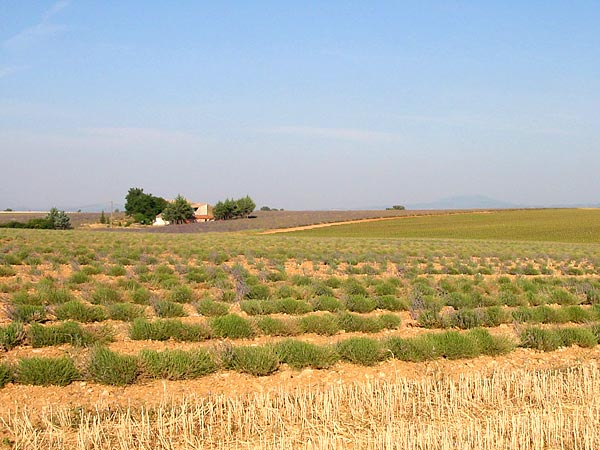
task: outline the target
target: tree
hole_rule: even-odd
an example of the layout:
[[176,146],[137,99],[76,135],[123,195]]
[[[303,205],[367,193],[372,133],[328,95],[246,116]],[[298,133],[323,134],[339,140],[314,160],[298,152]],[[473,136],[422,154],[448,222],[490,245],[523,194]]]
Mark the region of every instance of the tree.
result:
[[240,217],[248,216],[255,209],[256,205],[252,199],[248,196],[236,200],[232,199],[227,199],[216,203],[213,209],[213,214],[216,220],[227,220]]
[[386,210],[405,210],[405,207],[401,205],[394,205],[390,208],[386,208]]
[[237,200],[237,206],[238,212],[240,216],[246,216],[246,217],[252,213],[256,207],[255,203],[248,195],[244,197]]
[[63,229],[63,230],[71,228],[70,219],[67,214],[63,211],[59,211],[57,208],[53,207],[49,212],[46,218],[47,221],[52,224],[54,229]]
[[260,209],[260,211],[271,211],[272,209],[268,206],[262,206]]
[[168,203],[164,198],[144,193],[142,188],[130,188],[126,197],[125,211],[128,215],[133,217],[135,221],[144,224],[151,224],[154,220],[156,216],[164,210]]
[[106,218],[104,210],[102,210],[101,215],[99,221],[102,224],[106,224]]
[[168,222],[177,224],[184,223],[189,220],[194,220],[194,210],[188,201],[182,196],[178,195],[173,202],[168,204],[163,211],[162,214],[163,219]]

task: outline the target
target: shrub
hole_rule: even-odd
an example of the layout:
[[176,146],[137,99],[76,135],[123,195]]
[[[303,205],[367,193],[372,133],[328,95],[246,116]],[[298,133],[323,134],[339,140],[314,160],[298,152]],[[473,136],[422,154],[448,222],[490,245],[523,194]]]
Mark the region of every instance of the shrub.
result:
[[581,347],[590,348],[596,346],[598,342],[597,338],[590,329],[578,327],[572,327],[568,328],[560,328],[556,330],[560,338],[562,346],[568,346],[577,345]]
[[107,317],[105,310],[100,306],[92,306],[86,305],[79,301],[74,300],[63,304],[55,308],[55,315],[60,320],[68,320],[66,319],[75,320],[81,322],[96,322],[105,320]]
[[141,287],[134,290],[130,293],[131,300],[135,303],[140,304],[147,304],[151,297],[150,291],[145,288]]
[[187,315],[184,310],[183,305],[165,300],[158,300],[152,305],[157,315],[162,318],[166,318],[183,317]]
[[401,311],[409,309],[408,303],[404,300],[396,297],[392,295],[385,295],[379,297],[375,299],[377,309],[392,311]]
[[275,350],[281,362],[286,363],[291,367],[297,369],[301,369],[307,367],[311,367],[317,369],[327,368],[334,364],[339,358],[334,349],[328,346],[320,346],[297,340],[289,339],[280,342],[275,345]]
[[38,294],[40,298],[43,303],[52,305],[61,304],[74,300],[73,294],[67,289],[61,288],[48,287],[40,289]]
[[268,286],[260,284],[256,284],[251,286],[247,293],[245,294],[245,298],[250,299],[268,299],[270,295],[270,290]]
[[282,299],[274,300],[274,308],[276,312],[287,314],[291,314],[298,315],[307,313],[312,311],[312,307],[308,303],[304,301],[291,298],[286,298]]
[[317,296],[326,296],[333,297],[334,295],[333,289],[321,282],[313,282],[312,289],[312,295]]
[[339,278],[333,277],[331,277],[324,280],[324,284],[329,287],[335,289],[340,288],[342,283],[341,282]]
[[347,332],[354,332],[375,333],[382,330],[383,326],[378,317],[366,317],[346,312],[340,314],[338,317],[338,322],[341,329]]
[[356,338],[352,338],[342,341],[337,344],[337,350],[341,358],[342,359],[353,363],[367,366],[371,366],[384,359],[383,349],[378,341],[373,339],[362,337],[358,337]]
[[221,302],[214,301],[209,299],[199,301],[195,306],[198,313],[203,315],[212,317],[217,316],[221,316],[226,315],[229,311],[229,305],[225,303]]
[[565,314],[569,322],[580,323],[584,323],[592,319],[592,315],[590,311],[582,308],[578,306],[568,306],[564,308]]
[[107,275],[112,276],[122,276],[126,275],[126,269],[121,265],[115,265],[110,267],[107,271]]
[[260,329],[263,334],[273,336],[291,336],[299,334],[299,331],[295,321],[285,320],[274,318],[267,316],[263,316],[258,319],[256,323],[258,328]]
[[437,333],[433,333],[430,337],[433,341],[438,353],[443,357],[450,359],[472,358],[479,354],[479,350],[477,342],[473,336],[469,334],[462,334],[456,331],[447,331],[449,332]]
[[494,356],[505,354],[513,350],[515,346],[513,342],[509,338],[502,336],[494,336],[490,334],[488,330],[477,328],[469,331],[469,335],[475,339],[480,353],[487,355]]
[[268,375],[276,371],[279,366],[279,359],[276,353],[271,347],[263,346],[257,346],[255,347],[234,347],[227,350],[223,355],[224,365],[227,368],[257,376],[263,376]]
[[131,384],[135,381],[138,375],[138,362],[136,356],[124,355],[120,355],[112,351],[105,347],[98,347],[93,350],[88,366],[88,371],[92,379],[97,382],[103,384],[121,386]]
[[18,322],[22,322],[26,323],[43,321],[46,317],[46,308],[41,305],[30,305],[24,304],[22,305],[16,304],[9,308],[9,316],[13,321]]
[[0,265],[0,277],[9,277],[14,276],[16,275],[16,271],[9,265]]
[[416,362],[420,362],[434,359],[439,356],[436,350],[435,343],[428,334],[406,339],[395,337],[391,337],[385,341],[385,345],[390,351],[394,358],[405,361]]
[[333,335],[339,332],[340,328],[336,316],[330,313],[317,315],[317,314],[308,315],[300,318],[298,324],[303,333],[315,333],[321,335]]
[[344,284],[343,289],[345,293],[349,296],[356,296],[367,297],[367,291],[365,287],[357,280],[352,278],[348,278]]
[[249,315],[257,315],[268,314],[274,312],[273,305],[272,303],[259,300],[244,300],[240,302],[240,307],[242,311]]
[[401,318],[398,316],[394,314],[384,314],[380,316],[379,315],[378,319],[381,325],[382,329],[397,329],[401,324]]
[[462,329],[468,329],[482,326],[484,322],[483,316],[483,312],[481,310],[469,309],[464,308],[454,312],[448,317],[450,326],[456,327]]
[[346,300],[346,305],[347,309],[353,312],[364,313],[373,311],[376,307],[376,302],[374,299],[363,296],[357,295],[350,295]]
[[227,315],[214,318],[210,322],[212,330],[216,336],[223,338],[230,338],[234,339],[241,338],[250,338],[255,334],[249,321],[235,314],[227,314]]
[[88,282],[90,278],[89,277],[85,272],[81,271],[77,271],[72,274],[69,278],[69,282],[75,284],[82,284]]
[[25,384],[46,386],[51,385],[65,386],[69,384],[80,377],[80,375],[71,360],[66,357],[54,358],[36,357],[24,358],[20,360],[16,369],[15,378],[19,383]]
[[179,286],[172,290],[169,295],[170,300],[174,302],[181,303],[190,303],[193,299],[193,292],[190,287],[183,285],[185,286]]
[[537,328],[538,327],[528,327],[520,333],[521,346],[524,347],[545,351],[553,351],[559,348],[562,343],[561,337],[554,330]]
[[135,320],[133,319],[144,317],[145,313],[145,309],[143,306],[126,303],[116,303],[108,306],[108,314],[111,320],[127,321],[129,322]]
[[397,291],[397,287],[393,284],[388,282],[384,282],[384,283],[377,284],[375,287],[375,293],[379,296],[385,296],[389,295],[393,297],[396,293]]
[[291,277],[291,284],[295,286],[308,286],[310,285],[312,281],[310,277],[301,275],[295,275]]
[[582,302],[578,297],[563,289],[555,289],[550,292],[549,297],[549,303],[557,303],[561,305],[574,305]]
[[3,348],[5,350],[10,350],[23,343],[25,339],[26,335],[23,328],[22,323],[14,322],[4,327],[0,327],[0,348]]
[[218,366],[211,355],[205,349],[195,349],[190,351],[174,350],[167,350],[160,352],[149,350],[142,350],[139,354],[144,371],[154,378],[175,380],[196,378],[216,371]]
[[130,328],[129,335],[132,340],[150,340],[165,341],[171,339],[178,341],[197,342],[210,338],[211,334],[209,329],[204,324],[185,324],[178,320],[158,320],[151,322],[143,318],[139,318],[134,320]]
[[3,388],[7,383],[11,382],[13,378],[12,371],[11,367],[8,364],[4,363],[0,363],[0,388]]
[[88,330],[82,328],[78,323],[69,321],[61,324],[44,326],[35,323],[30,326],[28,333],[30,344],[35,348],[55,345],[68,344],[76,346],[85,346],[99,342],[108,342],[112,340],[110,329],[106,327],[99,329],[95,332]]
[[345,309],[345,307],[341,301],[336,298],[332,296],[322,296],[312,299],[312,305],[313,309],[317,311],[323,311],[336,312],[341,311]]
[[111,304],[120,301],[121,297],[120,293],[114,288],[110,286],[104,286],[100,285],[95,288],[91,296],[90,302],[94,304]]

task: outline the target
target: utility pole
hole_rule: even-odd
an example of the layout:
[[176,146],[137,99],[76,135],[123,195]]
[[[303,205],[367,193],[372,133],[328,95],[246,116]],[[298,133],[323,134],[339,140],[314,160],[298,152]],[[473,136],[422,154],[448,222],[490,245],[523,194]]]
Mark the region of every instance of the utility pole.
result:
[[110,214],[109,227],[110,228],[112,228],[113,224],[113,201],[111,200]]

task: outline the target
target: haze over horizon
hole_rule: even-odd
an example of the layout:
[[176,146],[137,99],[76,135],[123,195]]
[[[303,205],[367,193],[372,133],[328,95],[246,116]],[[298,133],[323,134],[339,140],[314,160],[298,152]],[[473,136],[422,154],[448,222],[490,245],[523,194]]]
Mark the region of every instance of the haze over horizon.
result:
[[250,194],[258,205],[296,209],[360,208],[370,205],[423,204],[454,196],[483,195],[516,205],[600,204],[600,54],[600,4],[596,2],[385,2],[359,5],[342,2],[189,2],[169,3],[5,0],[0,5],[0,153],[2,164],[0,208],[40,208],[122,203],[130,186],[172,199],[179,193],[193,200],[210,202]]

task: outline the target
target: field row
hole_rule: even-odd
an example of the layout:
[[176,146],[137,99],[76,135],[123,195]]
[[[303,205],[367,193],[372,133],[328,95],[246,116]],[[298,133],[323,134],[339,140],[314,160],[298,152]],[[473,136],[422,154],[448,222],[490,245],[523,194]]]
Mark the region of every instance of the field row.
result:
[[[286,364],[295,369],[311,368],[318,369],[329,368],[339,360],[367,366],[376,364],[389,357],[405,361],[421,362],[441,358],[453,359],[472,358],[482,355],[500,355],[515,349],[515,343],[509,338],[492,335],[484,329],[476,329],[463,333],[452,331],[425,334],[411,338],[390,337],[383,340],[359,337],[342,340],[333,345],[317,345],[297,340],[289,339],[263,346],[234,346],[226,344],[209,349],[201,348],[190,350],[166,350],[159,352],[152,350],[143,350],[137,355],[123,355],[112,351],[105,347],[94,347],[86,360],[74,361],[67,356],[56,358],[42,357],[22,358],[14,365],[0,362],[0,387],[11,382],[36,385],[66,385],[76,380],[84,379],[111,385],[124,385],[133,383],[140,379],[187,379],[196,378],[218,370],[233,370],[257,376],[269,375],[277,370],[280,364]],[[519,337],[519,346],[550,352],[562,346],[578,345],[582,347],[593,347],[597,345],[600,332],[600,325],[588,327],[572,327],[549,329],[530,327],[522,330]]]

